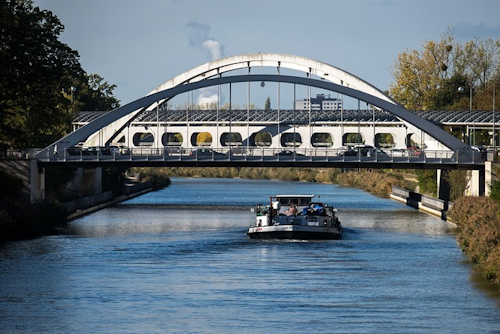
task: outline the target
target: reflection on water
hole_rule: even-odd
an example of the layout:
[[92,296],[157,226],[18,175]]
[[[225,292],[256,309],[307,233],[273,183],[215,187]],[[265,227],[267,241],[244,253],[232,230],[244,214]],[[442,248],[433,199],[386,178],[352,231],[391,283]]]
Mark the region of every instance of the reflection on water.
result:
[[147,233],[160,234],[177,231],[190,231],[195,233],[200,231],[221,230],[226,230],[232,228],[238,228],[243,229],[248,226],[254,217],[249,208],[243,211],[230,211],[233,215],[213,207],[185,207],[182,209],[178,209],[171,206],[139,206],[135,205],[130,207],[126,206],[120,206],[100,211],[94,214],[75,221],[71,225],[71,229],[72,233],[88,237],[99,237],[110,236],[120,234],[136,234]]
[[[376,198],[356,189],[310,183],[266,181],[196,179],[174,179],[171,187],[95,213],[71,222],[66,234],[7,244],[0,252],[0,332],[103,333],[166,333],[308,333],[312,332],[375,333],[500,333],[498,298],[479,289],[469,279],[471,270],[457,246],[450,226],[436,218],[416,211],[391,200]],[[249,208],[257,203],[264,203],[275,193],[320,193],[322,201],[337,206],[345,231],[342,240],[316,241],[250,240],[245,233],[254,217]]]

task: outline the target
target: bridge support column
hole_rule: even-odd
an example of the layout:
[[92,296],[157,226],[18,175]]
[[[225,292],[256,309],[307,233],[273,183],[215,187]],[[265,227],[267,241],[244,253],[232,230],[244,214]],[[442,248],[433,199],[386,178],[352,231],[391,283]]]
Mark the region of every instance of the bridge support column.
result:
[[102,192],[102,168],[100,167],[90,169],[84,169],[81,182],[82,186],[81,188],[83,196],[89,196],[98,194]]
[[38,166],[38,159],[31,159],[30,162],[30,201],[33,203],[37,201],[45,200],[45,168],[39,169]]
[[469,172],[470,178],[469,176],[468,186],[465,192],[466,197],[467,196],[483,196],[485,193],[485,171],[474,170],[470,171]]
[[485,161],[485,189],[484,194],[489,197],[491,193],[491,186],[493,181],[492,166],[492,162],[490,161]]
[[102,172],[102,167],[97,167],[95,170],[95,177],[94,190],[94,194],[98,194],[102,192],[102,176],[103,170]]
[[438,169],[437,172],[437,192],[438,198],[445,201],[449,201],[450,199],[450,188],[448,183],[445,178],[447,172],[440,169]]

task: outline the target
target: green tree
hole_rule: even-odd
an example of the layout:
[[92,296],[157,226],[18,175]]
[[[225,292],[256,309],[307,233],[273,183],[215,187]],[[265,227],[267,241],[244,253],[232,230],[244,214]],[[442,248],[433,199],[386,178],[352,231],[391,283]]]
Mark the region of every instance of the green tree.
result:
[[452,170],[445,174],[445,181],[449,184],[450,190],[450,201],[454,201],[463,196],[468,184],[469,178],[468,171],[464,170]]
[[267,97],[265,101],[265,105],[264,109],[266,110],[270,110],[271,108],[271,101],[270,97]]
[[81,93],[77,93],[78,105],[78,110],[91,111],[106,111],[111,110],[119,106],[120,102],[113,94],[113,91],[116,87],[116,85],[109,84],[99,74],[84,75],[86,80],[82,82]]
[[113,89],[117,86],[108,84],[97,74],[87,75],[80,65],[78,53],[58,39],[64,28],[60,20],[49,11],[35,7],[32,0],[5,0],[0,2],[0,122],[0,149],[19,147],[43,147],[66,135],[71,129],[71,123],[78,110],[110,110],[119,105],[119,101],[113,96]]
[[420,188],[420,192],[432,196],[436,196],[437,194],[437,171],[435,170],[415,170],[416,175],[417,173],[418,184]]
[[59,19],[49,11],[34,7],[32,0],[5,0],[0,3],[0,79],[0,147],[30,147],[43,146],[59,138],[68,131],[73,117],[70,106],[71,102],[62,93],[62,89],[68,89],[83,78],[84,73],[80,65],[78,53],[57,39],[64,28]]
[[266,146],[266,143],[271,143],[272,141],[272,137],[270,133],[268,132],[260,132],[256,134],[255,138],[255,142],[259,145]]
[[210,133],[206,132],[202,132],[198,134],[196,138],[196,142],[199,143],[211,144],[212,142],[212,136]]
[[[500,40],[487,39],[483,40],[472,40],[463,45],[455,41],[451,32],[447,32],[439,41],[429,41],[423,44],[423,50],[408,50],[400,54],[390,70],[396,81],[390,85],[390,95],[407,108],[411,110],[451,109],[459,107],[468,109],[470,101],[469,93],[472,89],[474,103],[473,108],[478,109],[491,110],[491,99],[475,98],[482,95],[491,96],[491,89],[487,84],[499,77],[500,49]],[[458,87],[463,87],[464,94],[458,92]]]

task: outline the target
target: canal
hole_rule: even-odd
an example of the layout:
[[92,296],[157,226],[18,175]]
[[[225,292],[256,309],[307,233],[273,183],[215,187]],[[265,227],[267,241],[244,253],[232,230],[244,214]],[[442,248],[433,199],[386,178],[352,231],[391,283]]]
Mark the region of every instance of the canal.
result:
[[[8,243],[0,248],[0,333],[50,332],[55,333],[332,333],[500,333],[500,299],[471,274],[471,268],[458,247],[450,226],[436,218],[414,210],[394,201],[375,197],[360,190],[323,184],[257,180],[174,178],[170,188],[153,192],[73,221],[59,234],[26,241]],[[334,205],[345,228],[342,240],[324,241],[282,241],[250,240],[245,232],[254,217],[249,208],[258,203],[267,203],[269,196],[279,194],[319,194],[323,202]]]

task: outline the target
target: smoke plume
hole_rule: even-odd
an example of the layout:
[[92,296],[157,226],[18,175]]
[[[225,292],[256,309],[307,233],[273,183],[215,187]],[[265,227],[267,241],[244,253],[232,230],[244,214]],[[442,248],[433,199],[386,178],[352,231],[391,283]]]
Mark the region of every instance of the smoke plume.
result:
[[[189,44],[190,46],[206,52],[208,61],[216,60],[225,57],[224,52],[224,46],[216,39],[210,36],[210,26],[206,24],[202,24],[197,22],[191,22],[187,25],[190,29],[189,38]],[[197,99],[197,104],[202,107],[207,107],[218,102],[217,92],[215,87],[211,87],[202,89]]]

